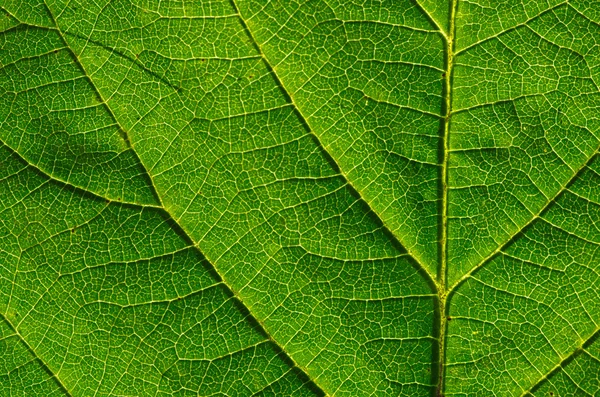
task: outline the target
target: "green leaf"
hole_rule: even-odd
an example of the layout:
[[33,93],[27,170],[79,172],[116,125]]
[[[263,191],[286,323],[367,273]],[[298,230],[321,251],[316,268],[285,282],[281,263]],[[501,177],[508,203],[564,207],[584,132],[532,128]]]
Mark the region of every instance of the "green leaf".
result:
[[384,396],[579,396],[600,394],[600,1],[535,0],[187,0],[0,0],[0,396]]

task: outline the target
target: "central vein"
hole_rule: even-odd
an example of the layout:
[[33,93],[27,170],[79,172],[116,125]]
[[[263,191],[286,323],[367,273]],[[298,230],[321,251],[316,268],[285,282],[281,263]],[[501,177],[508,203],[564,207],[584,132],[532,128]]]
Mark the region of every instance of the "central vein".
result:
[[458,0],[451,0],[449,20],[449,30],[447,35],[444,35],[446,45],[445,56],[445,60],[443,116],[443,133],[441,146],[442,150],[441,175],[440,177],[442,194],[441,207],[440,260],[440,264],[436,281],[439,297],[438,303],[439,333],[438,353],[439,363],[439,369],[437,385],[437,396],[443,395],[444,381],[444,370],[446,343],[447,319],[447,300],[448,296],[447,281],[448,247],[447,248],[448,236],[448,175],[449,139],[450,121],[452,113],[452,87],[451,87],[454,59],[455,14]]

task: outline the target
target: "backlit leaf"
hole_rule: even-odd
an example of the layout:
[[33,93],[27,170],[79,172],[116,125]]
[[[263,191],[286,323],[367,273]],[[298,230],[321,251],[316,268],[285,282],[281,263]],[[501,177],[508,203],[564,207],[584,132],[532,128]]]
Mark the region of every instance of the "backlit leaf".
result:
[[577,396],[600,394],[600,1],[485,0],[0,0],[0,396]]

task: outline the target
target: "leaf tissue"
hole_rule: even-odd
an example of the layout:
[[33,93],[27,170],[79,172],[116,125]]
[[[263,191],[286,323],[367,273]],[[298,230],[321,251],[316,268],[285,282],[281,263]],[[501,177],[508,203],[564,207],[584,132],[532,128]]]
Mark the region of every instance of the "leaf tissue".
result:
[[0,0],[0,396],[600,396],[600,0]]

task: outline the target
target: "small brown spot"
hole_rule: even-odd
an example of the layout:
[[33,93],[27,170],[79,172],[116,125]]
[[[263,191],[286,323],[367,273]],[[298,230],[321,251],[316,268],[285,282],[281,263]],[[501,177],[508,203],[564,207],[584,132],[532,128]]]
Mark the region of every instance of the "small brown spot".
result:
[[452,317],[448,316],[447,319],[447,321],[451,321],[452,319]]

